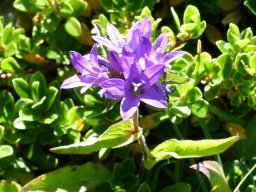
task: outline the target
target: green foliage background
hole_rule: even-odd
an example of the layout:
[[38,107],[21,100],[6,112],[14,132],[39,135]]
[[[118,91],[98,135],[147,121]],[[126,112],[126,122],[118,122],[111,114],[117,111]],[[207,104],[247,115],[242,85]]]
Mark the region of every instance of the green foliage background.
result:
[[[255,34],[256,4],[253,0],[210,0],[206,1],[184,0],[55,0],[1,0],[0,6],[0,80],[0,191],[55,191],[59,188],[68,191],[77,191],[87,189],[91,191],[211,191],[227,191],[235,188],[250,169],[251,173],[241,184],[240,191],[256,191],[255,173],[251,168],[255,165],[256,125],[256,38]],[[88,53],[93,44],[92,35],[106,34],[106,25],[108,21],[116,26],[122,34],[126,34],[133,22],[141,19],[148,16],[153,23],[153,41],[162,31],[168,35],[168,51],[184,49],[188,54],[172,63],[172,74],[169,80],[174,93],[169,96],[170,103],[167,111],[156,111],[145,106],[140,107],[140,124],[143,129],[148,146],[152,148],[153,162],[147,162],[144,166],[151,169],[143,168],[141,160],[141,150],[136,142],[138,135],[126,135],[118,141],[114,138],[112,143],[103,141],[112,137],[105,134],[108,127],[120,128],[122,134],[126,129],[126,124],[114,124],[121,120],[119,113],[119,105],[99,97],[96,89],[90,89],[85,95],[81,95],[79,89],[69,90],[60,90],[60,85],[64,79],[76,73],[69,61],[69,51],[73,50],[84,54]],[[179,150],[175,149],[176,156],[171,155],[160,158],[162,154],[157,152],[159,148],[168,152],[170,146],[176,146],[176,139],[183,140],[219,139],[238,135],[240,140],[223,154],[195,159],[193,157],[206,156],[205,152],[189,155],[175,159],[191,146],[191,152],[197,147],[201,149],[206,144],[198,144],[194,147],[189,143]],[[78,155],[73,152],[64,155],[53,153],[60,146],[68,146],[82,142],[95,141],[100,135],[104,135],[96,146],[87,146],[85,155]],[[203,161],[203,170],[199,169],[203,174],[207,169],[213,176],[207,178],[197,171],[193,170],[190,166]],[[172,82],[178,75],[191,80],[185,83]],[[67,183],[71,179],[75,184],[60,186],[61,182]],[[106,56],[105,50],[101,47],[100,52]],[[169,144],[163,145],[164,140]],[[31,182],[35,178],[39,178]]]

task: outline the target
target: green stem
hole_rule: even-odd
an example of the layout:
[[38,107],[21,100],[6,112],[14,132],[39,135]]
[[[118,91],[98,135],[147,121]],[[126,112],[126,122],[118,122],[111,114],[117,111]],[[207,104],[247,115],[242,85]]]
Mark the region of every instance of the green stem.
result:
[[[207,186],[204,179],[200,173],[196,171],[195,173],[198,180],[202,189],[204,192],[208,192]],[[179,139],[183,140],[183,137],[180,131],[178,126],[174,124],[172,124],[173,127]],[[192,165],[196,164],[195,160],[193,158],[189,158],[190,164]]]
[[234,188],[234,192],[239,192],[239,189],[248,176],[254,171],[255,168],[256,170],[256,162],[254,165],[250,170],[243,178],[239,183],[235,189]]
[[233,123],[243,126],[247,123],[241,119],[238,118],[234,116],[229,113],[227,113],[212,105],[209,105],[209,109],[210,113],[211,113],[217,116],[222,120],[224,120],[224,121]]
[[[138,139],[138,144],[139,144],[142,151],[143,157],[143,162],[147,160],[148,160],[149,156],[149,150],[146,143],[145,138],[143,134],[143,132],[140,137]],[[140,128],[139,125],[139,123],[138,118],[139,114],[137,110],[133,116],[133,123],[135,131],[136,132],[138,132]]]
[[[211,135],[205,122],[203,119],[199,118],[199,123],[203,131],[206,138],[208,139],[212,139]],[[221,159],[219,155],[215,155],[214,157],[216,162],[217,161],[220,166],[223,167],[223,165]]]

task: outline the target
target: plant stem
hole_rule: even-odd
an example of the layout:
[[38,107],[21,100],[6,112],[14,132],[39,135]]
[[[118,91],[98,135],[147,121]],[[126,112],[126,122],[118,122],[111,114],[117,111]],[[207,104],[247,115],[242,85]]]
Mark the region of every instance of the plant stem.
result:
[[[203,119],[199,118],[198,120],[201,127],[203,131],[206,138],[208,139],[212,139],[211,135],[205,122]],[[218,154],[214,156],[215,160],[216,161],[217,161],[220,166],[223,167],[223,165],[220,157]]]
[[[142,160],[143,162],[147,160],[148,160],[149,154],[149,150],[146,143],[145,138],[143,134],[143,133],[139,136],[138,140],[138,144],[140,145],[142,152],[143,156]],[[137,110],[133,116],[133,123],[135,132],[138,132],[140,128],[139,125],[139,123],[138,118],[139,114]]]
[[248,176],[256,169],[256,162],[254,165],[250,170],[243,178],[239,183],[235,189],[234,188],[234,192],[239,192],[239,189]]
[[[198,180],[202,189],[204,192],[208,192],[207,186],[204,179],[200,173],[196,171],[195,173]],[[173,127],[179,139],[183,140],[183,137],[180,131],[178,126],[174,124],[172,124]],[[189,158],[190,163],[191,165],[196,164],[195,160],[193,158]]]
[[233,123],[243,126],[247,123],[241,119],[238,118],[234,116],[229,113],[223,111],[216,107],[212,105],[209,105],[209,111],[213,114],[217,116],[222,120]]

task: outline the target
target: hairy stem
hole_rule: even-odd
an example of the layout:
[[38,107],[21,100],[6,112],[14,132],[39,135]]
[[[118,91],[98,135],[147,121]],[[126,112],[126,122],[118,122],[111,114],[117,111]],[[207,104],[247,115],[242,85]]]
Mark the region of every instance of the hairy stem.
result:
[[[146,143],[145,138],[143,134],[141,134],[141,135],[138,139],[138,144],[139,144],[142,151],[143,157],[142,161],[143,160],[144,161],[148,160],[149,155],[149,151]],[[140,128],[139,125],[139,123],[138,118],[139,114],[137,110],[133,116],[133,123],[135,131],[136,132],[138,132]]]

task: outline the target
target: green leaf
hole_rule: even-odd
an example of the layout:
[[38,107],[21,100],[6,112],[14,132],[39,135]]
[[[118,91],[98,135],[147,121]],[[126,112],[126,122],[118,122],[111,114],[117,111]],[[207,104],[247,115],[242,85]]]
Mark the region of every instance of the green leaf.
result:
[[58,118],[58,114],[49,114],[44,118],[42,118],[38,121],[41,123],[46,124],[50,124]]
[[11,24],[10,24],[6,26],[2,34],[1,41],[1,45],[4,44],[2,45],[6,45],[11,42],[12,38],[12,36],[13,28]]
[[14,74],[18,73],[21,69],[21,67],[17,61],[12,57],[8,57],[4,59],[1,62],[1,69],[6,72],[10,72],[10,73]]
[[51,110],[51,108],[56,101],[57,95],[58,97],[59,90],[56,88],[52,86],[50,87],[49,88],[47,94],[47,95],[45,103],[45,111],[48,111],[50,108]]
[[198,100],[192,104],[190,106],[192,114],[196,115],[198,117],[204,117],[206,116],[208,111],[208,107],[209,103],[206,100],[200,99]]
[[201,172],[208,178],[211,184],[213,191],[220,191],[231,192],[231,190],[226,179],[222,168],[217,162],[213,161],[203,161],[203,162],[191,166],[191,168],[192,168]]
[[142,183],[144,184],[141,184],[137,191],[138,192],[151,192],[151,190],[148,184],[146,183]]
[[4,134],[4,128],[1,124],[0,127],[0,144],[2,139],[2,138]]
[[184,118],[187,117],[191,114],[191,109],[190,111],[189,107],[182,103],[182,104],[176,106],[172,106],[174,107],[170,108],[169,112],[170,110],[172,113],[176,115]]
[[13,124],[16,129],[23,130],[34,128],[36,126],[35,123],[35,122],[24,121],[22,118],[19,117],[15,119],[13,123]]
[[69,0],[69,2],[73,10],[73,12],[71,16],[73,16],[77,18],[78,18],[78,17],[83,15],[88,6],[87,2],[83,0]]
[[28,12],[35,12],[39,11],[39,10],[44,8],[47,4],[48,1],[46,0],[33,0],[35,1],[27,0],[15,0],[13,4],[14,8],[18,9],[19,11]]
[[256,15],[256,2],[253,0],[245,0],[244,3],[245,6],[255,15]]
[[201,20],[200,18],[200,14],[198,9],[196,9],[198,8],[192,5],[189,5],[185,10],[183,17],[183,20],[184,24],[193,23],[199,24]]
[[201,90],[197,87],[192,88],[194,89],[189,90],[186,96],[186,103],[192,103],[200,99],[201,97],[202,99],[202,94]]
[[138,139],[138,138],[142,133],[142,132],[141,128],[138,132],[134,132],[134,128],[132,120],[125,120],[127,121],[122,121],[111,126],[104,132],[101,136],[94,140],[88,140],[84,142],[73,144],[67,146],[63,146],[57,147],[51,149],[52,152],[64,154],[89,154],[93,152],[98,151],[103,148],[115,148],[124,146],[129,144],[133,142]]
[[30,98],[30,94],[28,82],[21,78],[16,78],[12,80],[13,85],[16,92],[21,98]]
[[42,73],[41,72],[37,72],[32,75],[31,76],[29,80],[30,86],[32,97],[35,101],[37,101],[41,100],[42,97],[45,96],[47,89],[47,84],[45,79]]
[[60,10],[60,15],[66,17],[67,17],[71,15],[72,15],[73,11],[74,11],[70,3],[68,2],[70,1],[62,1],[60,5],[61,9]]
[[93,191],[93,188],[102,183],[109,181],[111,177],[111,173],[107,169],[101,165],[89,162],[85,164],[78,166],[72,165],[74,166],[67,166],[46,174],[40,176],[28,183],[21,189],[21,192],[34,191],[60,191],[58,190],[65,191]]
[[35,110],[30,107],[25,107],[25,108],[19,111],[19,115],[22,120],[27,121],[35,121],[39,119],[41,114],[40,113],[40,112]]
[[231,45],[235,45],[235,44],[239,39],[240,41],[240,32],[239,28],[234,24],[232,22],[229,26],[229,29],[227,33],[227,37],[228,41]]
[[238,136],[228,137],[230,138],[220,139],[208,139],[195,141],[191,140],[181,140],[173,139],[167,140],[157,146],[151,151],[151,155],[153,159],[146,162],[145,163],[145,167],[149,169],[153,167],[153,165],[159,161],[173,157],[178,159],[187,158],[191,158],[209,156],[221,153],[223,152],[231,146],[236,142],[239,140]]
[[243,153],[246,157],[251,158],[255,156],[256,155],[256,151],[254,150],[256,145],[256,130],[255,132],[256,124],[256,115],[254,115],[246,127],[247,139],[241,141],[241,148],[243,152]]
[[5,51],[4,54],[5,58],[6,57],[16,54],[18,50],[17,44],[14,42],[10,42],[7,46]]
[[71,36],[78,37],[82,34],[82,31],[80,22],[74,17],[70,17],[65,24],[65,29]]
[[191,190],[191,188],[190,184],[186,183],[177,183],[171,186],[166,187],[159,191],[160,192],[190,192]]
[[0,191],[5,192],[20,192],[21,186],[17,183],[13,181],[11,181],[1,180],[0,183]]
[[222,73],[223,79],[229,79],[231,75],[232,71],[233,60],[231,59],[230,54],[226,53],[225,53],[221,55],[217,58],[216,62],[217,61],[219,63],[222,68]]
[[13,148],[11,146],[7,145],[0,145],[0,159],[2,159],[13,155]]
[[180,29],[180,20],[177,13],[176,12],[172,6],[171,8],[171,12],[173,16],[175,24],[176,24],[176,27],[179,31]]

